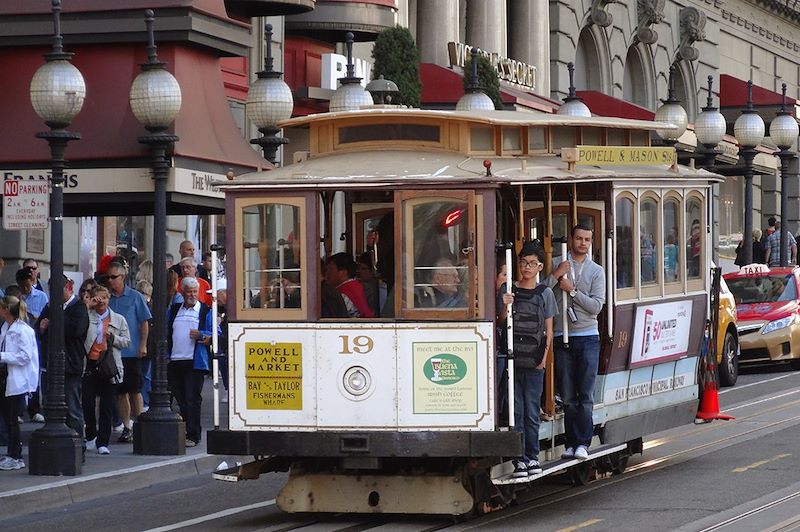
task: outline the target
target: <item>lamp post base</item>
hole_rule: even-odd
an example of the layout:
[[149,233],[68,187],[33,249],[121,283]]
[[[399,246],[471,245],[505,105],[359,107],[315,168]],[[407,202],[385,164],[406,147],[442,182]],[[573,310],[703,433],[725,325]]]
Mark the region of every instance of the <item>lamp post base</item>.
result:
[[82,445],[81,438],[73,431],[62,424],[63,429],[44,427],[33,432],[30,437],[29,444],[29,462],[28,467],[30,475],[55,476],[76,476],[82,473]]
[[186,429],[185,424],[179,417],[170,411],[166,414],[149,411],[140,415],[134,425],[133,438],[133,453],[140,455],[159,455],[163,456],[174,455],[185,455],[185,433]]

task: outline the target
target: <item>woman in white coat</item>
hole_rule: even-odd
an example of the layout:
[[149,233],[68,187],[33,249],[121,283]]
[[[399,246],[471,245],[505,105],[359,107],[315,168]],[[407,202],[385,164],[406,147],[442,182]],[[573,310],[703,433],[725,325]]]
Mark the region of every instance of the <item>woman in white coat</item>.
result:
[[0,319],[3,323],[0,327],[0,374],[6,374],[4,393],[0,397],[0,404],[8,433],[8,455],[0,461],[0,470],[14,470],[24,468],[20,431],[17,417],[22,401],[26,394],[34,392],[38,386],[39,362],[37,345],[34,330],[26,323],[27,309],[25,303],[13,295],[0,298]]

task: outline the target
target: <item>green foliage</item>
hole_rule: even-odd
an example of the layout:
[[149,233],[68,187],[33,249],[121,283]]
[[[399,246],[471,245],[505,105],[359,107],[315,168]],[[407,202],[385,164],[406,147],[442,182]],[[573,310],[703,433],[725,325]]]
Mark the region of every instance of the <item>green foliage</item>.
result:
[[374,62],[372,73],[372,79],[377,79],[381,75],[397,84],[399,92],[392,100],[392,104],[402,104],[411,107],[420,107],[421,83],[419,73],[419,53],[413,38],[409,30],[398,25],[383,31],[379,34],[373,46],[372,55]]
[[[500,96],[499,81],[496,70],[492,65],[489,59],[482,55],[477,55],[478,75],[478,85],[486,95],[487,94],[494,103],[496,109],[501,111],[504,107]],[[471,80],[472,72],[471,54],[465,63],[464,70],[463,86],[466,92]]]

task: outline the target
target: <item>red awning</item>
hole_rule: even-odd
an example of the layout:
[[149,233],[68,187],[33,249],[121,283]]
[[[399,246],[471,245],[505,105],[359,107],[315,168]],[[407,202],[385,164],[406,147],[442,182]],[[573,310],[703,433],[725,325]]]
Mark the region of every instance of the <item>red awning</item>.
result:
[[[453,107],[464,94],[462,75],[454,70],[430,63],[421,63],[420,68],[420,75],[422,83],[421,103],[423,107]],[[502,101],[506,104],[518,105],[524,107],[550,113],[555,112],[559,104],[549,99],[526,91],[520,88],[510,87],[501,82],[500,93]]]
[[[69,50],[76,53],[72,62],[81,72],[86,82],[87,94],[83,108],[68,129],[82,133],[82,139],[69,144],[66,155],[72,167],[89,166],[114,166],[114,161],[123,161],[129,167],[131,159],[141,160],[140,166],[149,167],[149,148],[138,143],[137,138],[148,133],[131,112],[128,99],[131,82],[140,71],[139,64],[146,61],[145,48],[138,44],[106,44],[99,46],[76,46]],[[180,138],[173,149],[176,156],[212,162],[224,167],[245,168],[270,167],[269,163],[253,150],[234,122],[227,99],[218,58],[199,49],[159,44],[159,57],[180,82],[182,93],[182,107],[172,129]],[[41,55],[51,50],[44,48],[0,48],[0,61],[12,75],[0,76],[0,91],[4,96],[0,109],[0,160],[7,167],[21,166],[44,167],[51,157],[46,142],[33,137],[37,131],[46,130],[46,126],[33,110],[29,98],[29,85],[34,72],[45,62]]]
[[[719,96],[721,108],[730,107],[736,107],[740,108],[745,106],[747,102],[747,82],[726,74],[720,74],[720,89]],[[780,105],[782,100],[781,94],[765,88],[754,85],[752,95],[754,105],[759,106],[773,106]],[[787,105],[792,106],[796,103],[796,99],[786,96]]]
[[589,108],[594,115],[621,118],[647,120],[653,120],[655,113],[646,108],[633,103],[610,96],[598,91],[590,90],[577,91],[577,94]]

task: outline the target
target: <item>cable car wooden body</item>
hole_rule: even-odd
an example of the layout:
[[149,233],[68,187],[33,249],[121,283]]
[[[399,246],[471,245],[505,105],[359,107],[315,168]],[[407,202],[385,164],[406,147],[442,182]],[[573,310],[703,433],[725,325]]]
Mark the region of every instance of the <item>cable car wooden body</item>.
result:
[[[225,192],[230,391],[227,426],[207,432],[209,453],[255,456],[255,461],[216,475],[225,480],[252,478],[269,471],[289,471],[288,480],[276,501],[287,512],[359,512],[464,514],[491,502],[508,503],[518,485],[567,469],[578,483],[586,480],[591,468],[621,473],[630,453],[641,452],[644,435],[693,421],[698,405],[698,363],[709,303],[709,200],[717,175],[676,164],[674,148],[650,146],[651,130],[671,128],[669,124],[601,117],[581,118],[510,111],[472,112],[380,108],[293,118],[282,126],[308,136],[308,151],[294,154],[296,163],[217,184]],[[594,228],[592,256],[606,271],[606,304],[600,315],[601,355],[594,410],[595,439],[587,463],[560,459],[564,429],[553,383],[553,357],[549,355],[540,434],[543,474],[520,481],[509,478],[510,459],[521,455],[521,441],[499,411],[495,312],[498,243],[509,243],[515,254],[525,240],[540,239],[548,257],[545,276],[561,253],[561,243],[578,221]],[[338,252],[377,259],[375,318],[331,317],[322,259]]]

